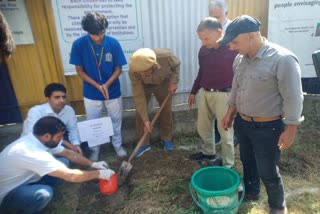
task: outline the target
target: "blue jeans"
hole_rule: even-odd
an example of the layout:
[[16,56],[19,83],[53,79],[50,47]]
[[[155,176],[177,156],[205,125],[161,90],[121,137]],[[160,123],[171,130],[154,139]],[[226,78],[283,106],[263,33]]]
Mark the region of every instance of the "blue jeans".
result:
[[[45,175],[38,181],[34,183],[24,184],[19,186],[8,193],[5,197],[1,204],[0,209],[0,213],[10,213],[23,214],[40,213],[41,210],[44,209],[51,200],[53,196],[53,188],[59,183],[60,179],[58,178],[47,175]],[[69,162],[66,158],[58,157],[55,158],[68,166]]]
[[265,185],[268,198],[268,203],[271,208],[281,209],[285,207],[285,202],[283,184],[281,176],[277,165],[280,159],[281,152],[277,146],[280,135],[284,130],[285,126],[281,119],[269,122],[250,122],[243,120],[238,114],[235,120],[235,129],[237,133],[237,137],[240,147],[240,156],[243,166],[243,172],[245,188],[246,193],[256,195],[260,193],[260,177]]

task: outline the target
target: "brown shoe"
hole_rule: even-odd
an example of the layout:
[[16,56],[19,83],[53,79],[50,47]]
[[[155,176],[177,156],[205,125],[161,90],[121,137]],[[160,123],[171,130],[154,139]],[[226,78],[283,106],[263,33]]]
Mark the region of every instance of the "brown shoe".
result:
[[246,193],[245,195],[245,199],[243,200],[248,201],[255,201],[259,200],[260,196],[260,194],[254,195],[255,194]]
[[286,207],[282,209],[278,209],[272,208],[270,210],[270,214],[287,214],[287,207]]

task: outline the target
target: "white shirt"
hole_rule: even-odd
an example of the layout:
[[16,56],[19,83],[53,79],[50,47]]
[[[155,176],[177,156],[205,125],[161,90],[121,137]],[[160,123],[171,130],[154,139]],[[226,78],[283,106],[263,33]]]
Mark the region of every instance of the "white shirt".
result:
[[49,104],[50,103],[45,103],[41,105],[37,105],[31,108],[28,112],[27,118],[24,122],[23,127],[23,131],[21,135],[22,136],[24,136],[30,133],[32,133],[34,124],[41,118],[45,116],[53,116],[58,118],[64,122],[67,127],[69,142],[75,145],[76,145],[80,144],[80,140],[78,131],[77,126],[77,121],[76,116],[74,111],[70,106],[66,105],[58,114],[54,112]]
[[61,152],[65,149],[60,144],[55,148],[51,149],[46,147],[32,134],[28,134],[28,135],[20,138],[7,146],[0,154],[0,204],[5,196],[12,190],[21,185],[38,181],[45,175],[52,172],[62,168],[66,167],[63,163],[55,159],[52,154],[56,154]]
[[223,33],[225,34],[225,32],[227,28],[230,24],[232,21],[230,19],[226,18],[226,19],[222,26]]

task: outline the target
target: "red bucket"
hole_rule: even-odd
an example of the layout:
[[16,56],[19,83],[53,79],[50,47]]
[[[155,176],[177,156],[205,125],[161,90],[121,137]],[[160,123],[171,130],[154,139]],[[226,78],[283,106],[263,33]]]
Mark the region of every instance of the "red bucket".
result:
[[106,195],[110,195],[116,192],[118,187],[118,174],[116,173],[112,175],[109,180],[101,179],[100,180],[100,191],[101,193]]

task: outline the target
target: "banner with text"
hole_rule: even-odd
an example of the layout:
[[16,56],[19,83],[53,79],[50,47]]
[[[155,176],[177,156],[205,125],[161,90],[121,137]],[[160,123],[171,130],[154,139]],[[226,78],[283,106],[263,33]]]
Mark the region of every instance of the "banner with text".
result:
[[290,0],[292,1],[284,0],[269,0],[269,14],[268,37],[269,40],[287,48],[297,55],[299,59],[302,72],[302,77],[316,77],[316,73],[314,67],[312,59],[312,53],[320,49],[320,0]]
[[1,0],[0,3],[0,9],[3,14],[5,17],[9,25],[13,35],[16,44],[19,45],[28,44],[32,44],[35,42],[34,41],[29,21],[25,6],[25,1],[23,0]]
[[[81,29],[81,20],[85,14],[92,11],[100,13],[106,16],[109,23],[106,34],[115,38],[119,41],[128,60],[132,53],[138,48],[143,46],[140,0],[60,0],[51,0],[54,13],[59,43],[65,75],[71,75],[76,74],[74,66],[69,64],[70,53],[73,41],[87,33]],[[122,69],[128,70],[127,65]]]

